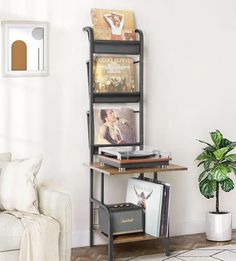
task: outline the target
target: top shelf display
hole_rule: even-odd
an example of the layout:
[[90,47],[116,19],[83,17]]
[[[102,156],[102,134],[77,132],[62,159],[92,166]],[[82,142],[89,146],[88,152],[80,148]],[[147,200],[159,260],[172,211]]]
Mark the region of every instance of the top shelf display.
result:
[[101,40],[94,40],[94,36],[93,29],[90,27],[85,27],[83,30],[87,32],[90,43],[90,47],[92,52],[94,53],[101,54],[122,54],[137,55],[142,53],[143,51],[143,32],[137,29],[135,31],[139,38],[139,40],[133,41],[127,41],[121,40],[123,41]]

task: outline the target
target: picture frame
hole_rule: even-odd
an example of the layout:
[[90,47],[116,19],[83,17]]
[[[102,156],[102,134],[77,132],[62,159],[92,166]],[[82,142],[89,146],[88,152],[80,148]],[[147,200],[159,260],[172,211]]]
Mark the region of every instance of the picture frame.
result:
[[3,60],[3,76],[13,77],[16,76],[48,76],[48,22],[14,21],[2,21],[3,56],[2,54]]

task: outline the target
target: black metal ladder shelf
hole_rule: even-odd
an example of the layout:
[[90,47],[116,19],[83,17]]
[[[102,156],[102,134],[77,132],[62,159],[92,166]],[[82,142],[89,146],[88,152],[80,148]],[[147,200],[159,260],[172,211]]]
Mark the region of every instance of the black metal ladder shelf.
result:
[[[144,116],[143,93],[143,74],[144,44],[143,34],[141,30],[135,29],[138,40],[134,41],[122,41],[100,40],[95,40],[93,29],[90,27],[85,27],[83,30],[87,32],[89,41],[89,61],[87,62],[89,97],[88,127],[89,142],[90,150],[90,163],[88,166],[90,169],[90,221],[89,225],[90,237],[90,246],[94,246],[93,211],[95,205],[102,207],[108,217],[109,222],[108,227],[108,260],[113,261],[113,243],[120,243],[144,240],[154,239],[155,237],[148,235],[144,233],[135,235],[121,236],[113,236],[113,227],[110,210],[104,202],[104,173],[110,175],[105,170],[100,168],[99,163],[95,169],[94,166],[98,163],[94,163],[94,155],[98,153],[98,150],[101,146],[94,143],[94,104],[99,103],[138,103],[139,107],[139,142],[132,144],[125,144],[128,146],[138,147],[142,149],[144,145]],[[135,55],[139,57],[137,63],[139,67],[138,80],[138,91],[130,93],[119,93],[115,92],[103,93],[96,93],[93,89],[93,80],[94,58],[98,54],[107,54],[130,55]],[[99,200],[94,197],[94,175],[97,171],[101,176],[101,198]],[[166,256],[170,255],[169,244],[169,234],[165,239]],[[138,174],[141,173],[138,178],[144,178],[143,170],[140,169],[134,173]],[[153,173],[153,179],[157,178],[157,171],[148,171]],[[132,173],[126,172],[125,174],[134,174]]]

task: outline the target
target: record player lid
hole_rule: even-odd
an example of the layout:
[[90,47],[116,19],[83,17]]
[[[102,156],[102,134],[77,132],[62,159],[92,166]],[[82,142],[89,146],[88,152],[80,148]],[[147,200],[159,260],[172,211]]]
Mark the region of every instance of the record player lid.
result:
[[143,149],[138,149],[131,147],[101,147],[99,150],[99,154],[105,156],[113,157],[121,160],[122,159],[141,158],[155,157],[162,158],[169,158],[171,157],[171,153],[169,152],[163,152],[159,150],[149,146],[144,146]]

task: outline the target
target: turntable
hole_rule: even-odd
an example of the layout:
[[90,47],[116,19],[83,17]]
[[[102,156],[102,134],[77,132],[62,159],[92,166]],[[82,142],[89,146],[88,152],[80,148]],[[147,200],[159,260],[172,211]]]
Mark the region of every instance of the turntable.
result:
[[169,165],[169,161],[173,158],[170,157],[170,153],[164,153],[158,150],[149,149],[145,148],[144,150],[124,149],[118,148],[120,149],[114,148],[100,148],[98,157],[100,162],[107,165],[118,168],[121,170],[123,170],[131,168],[135,168],[158,167],[163,167],[163,168]]

